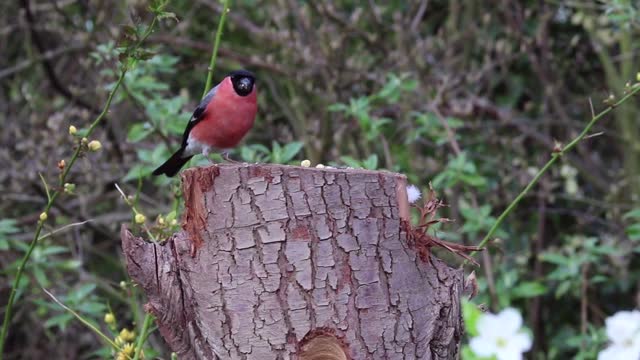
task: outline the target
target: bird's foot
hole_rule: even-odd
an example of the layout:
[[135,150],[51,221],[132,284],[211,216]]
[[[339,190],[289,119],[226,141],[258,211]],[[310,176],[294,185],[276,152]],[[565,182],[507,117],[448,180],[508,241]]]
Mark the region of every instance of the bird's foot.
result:
[[235,163],[233,164],[241,163],[241,162],[231,159],[228,151],[223,151],[222,154],[221,154],[224,160],[230,163]]
[[209,161],[209,163],[213,165],[216,164],[214,160],[209,157],[210,152],[210,148],[208,147],[204,147],[202,151],[202,155]]

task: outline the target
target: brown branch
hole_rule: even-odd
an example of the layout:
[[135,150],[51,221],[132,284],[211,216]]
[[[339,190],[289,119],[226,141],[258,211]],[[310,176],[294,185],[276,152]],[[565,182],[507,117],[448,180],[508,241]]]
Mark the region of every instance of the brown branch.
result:
[[[286,70],[278,65],[265,62],[251,56],[244,55],[229,49],[221,48],[219,50],[220,56],[228,58],[243,64],[267,70],[270,72],[280,75],[286,75],[289,73]],[[204,41],[192,40],[188,38],[179,37],[168,35],[155,35],[148,40],[152,43],[170,45],[175,48],[187,47],[198,50],[209,52],[211,45]]]
[[66,46],[51,50],[47,50],[44,54],[38,56],[34,59],[25,60],[14,65],[14,66],[0,70],[0,79],[7,77],[20,72],[29,68],[36,63],[41,61],[54,59],[62,55],[72,52],[80,50],[85,50],[88,48],[84,45],[80,44],[71,44],[73,45]]

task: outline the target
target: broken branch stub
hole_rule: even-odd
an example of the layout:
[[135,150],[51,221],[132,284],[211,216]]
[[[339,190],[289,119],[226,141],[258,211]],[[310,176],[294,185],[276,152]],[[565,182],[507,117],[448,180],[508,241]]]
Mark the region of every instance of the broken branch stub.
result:
[[155,315],[161,334],[181,359],[314,359],[314,350],[340,354],[340,348],[347,359],[452,359],[458,356],[462,328],[459,302],[464,275],[433,257],[430,262],[422,261],[409,243],[402,222],[407,221],[406,178],[396,173],[358,170],[320,169],[273,165],[233,164],[185,170],[182,176],[186,204],[183,229],[163,244],[149,243],[122,228],[122,240],[129,274],[144,290],[148,298],[147,309]]

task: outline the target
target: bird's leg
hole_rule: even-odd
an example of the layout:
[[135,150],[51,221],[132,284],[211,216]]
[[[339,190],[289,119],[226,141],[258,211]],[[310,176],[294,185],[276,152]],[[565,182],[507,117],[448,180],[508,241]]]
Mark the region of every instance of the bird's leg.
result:
[[228,162],[233,163],[238,163],[238,161],[236,161],[230,158],[229,156],[229,152],[228,150],[224,150],[221,155],[222,155],[223,159]]
[[213,164],[215,162],[209,158],[210,148],[211,147],[205,146],[202,150],[202,155],[209,160],[209,162]]

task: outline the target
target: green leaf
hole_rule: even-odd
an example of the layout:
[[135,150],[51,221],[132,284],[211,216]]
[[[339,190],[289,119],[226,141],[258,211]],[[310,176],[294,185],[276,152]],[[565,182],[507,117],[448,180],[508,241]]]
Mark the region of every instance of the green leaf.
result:
[[127,181],[136,180],[140,177],[146,177],[152,173],[154,169],[153,167],[145,164],[136,164],[135,166],[130,169],[123,179],[123,181]]
[[82,264],[79,260],[68,260],[60,262],[60,263],[58,267],[63,270],[75,270],[79,268]]
[[41,251],[41,255],[46,256],[54,255],[59,254],[66,253],[70,252],[68,248],[63,246],[59,246],[53,245],[55,246],[48,246],[42,249]]
[[378,158],[376,154],[371,154],[363,163],[363,167],[366,169],[372,170],[376,170],[378,165]]
[[153,129],[145,122],[139,123],[133,125],[130,129],[127,135],[127,140],[130,142],[135,143],[145,139],[148,135],[152,133]]
[[539,255],[539,259],[543,261],[553,263],[559,265],[564,265],[566,266],[568,264],[569,260],[568,258],[562,255],[554,253],[552,253],[546,252],[548,253],[543,253]]
[[0,219],[0,235],[17,233],[20,229],[16,226],[17,222],[15,219]]
[[602,255],[614,255],[618,253],[619,249],[615,247],[608,245],[601,245],[597,246],[594,246],[592,250],[595,254]]
[[247,162],[254,162],[254,161],[256,157],[256,150],[248,146],[242,146],[240,150],[240,155],[243,160]]
[[79,300],[86,298],[87,296],[95,290],[97,284],[89,283],[81,286],[76,289],[69,294],[72,299]]
[[558,298],[562,297],[565,294],[570,290],[571,286],[571,281],[565,281],[560,283],[555,292],[555,297]]
[[469,301],[464,300],[462,303],[463,317],[466,330],[469,335],[473,337],[478,335],[477,326],[478,319],[482,316],[482,312],[478,309],[477,305]]
[[281,159],[282,157],[281,151],[281,147],[279,143],[274,141],[273,143],[272,141],[271,161],[274,163],[282,163]]
[[362,167],[360,163],[360,162],[349,156],[342,156],[341,155],[340,160],[344,163],[349,167],[356,168],[360,168]]
[[303,146],[303,142],[293,142],[284,146],[282,150],[282,156],[281,161],[282,163],[286,163],[290,161],[299,153]]
[[589,281],[591,284],[606,283],[612,280],[607,276],[601,275],[595,275],[591,277]]
[[515,287],[512,291],[512,297],[517,298],[527,298],[539,296],[546,294],[548,290],[543,284],[533,281],[525,282],[521,283]]
[[45,288],[50,286],[50,281],[49,281],[47,276],[42,268],[38,267],[35,267],[31,270],[37,282],[40,287],[45,287]]
[[350,108],[346,105],[341,103],[337,103],[328,106],[328,110],[332,112],[345,112]]
[[625,231],[627,235],[632,241],[636,241],[640,240],[640,223],[638,223],[627,227]]
[[100,315],[106,312],[107,307],[102,303],[96,302],[83,302],[77,307],[77,311],[80,312],[93,315]]
[[50,318],[45,321],[44,326],[47,328],[55,327],[59,327],[62,331],[64,331],[69,322],[73,319],[73,315],[72,315],[68,313],[63,313],[58,315],[57,315]]
[[171,222],[171,221],[176,219],[177,214],[178,213],[174,210],[167,214],[167,215],[165,219],[167,222]]
[[635,209],[628,212],[623,215],[623,219],[627,220],[628,219],[640,219],[640,208],[636,209]]

